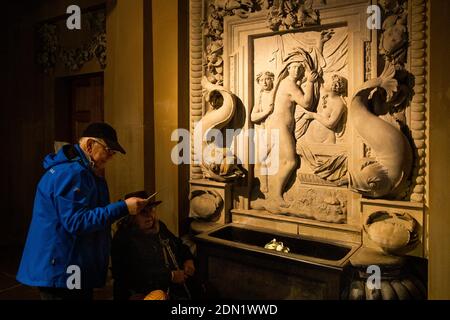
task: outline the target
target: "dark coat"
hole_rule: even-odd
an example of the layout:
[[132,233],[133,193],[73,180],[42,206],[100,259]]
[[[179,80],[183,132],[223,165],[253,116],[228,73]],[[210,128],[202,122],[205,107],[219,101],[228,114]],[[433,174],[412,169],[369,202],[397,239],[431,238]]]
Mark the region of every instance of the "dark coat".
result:
[[114,280],[114,299],[128,299],[131,295],[138,294],[147,294],[154,290],[161,290],[166,291],[170,287],[171,292],[183,294],[184,290],[183,285],[175,285],[171,283],[171,271],[176,269],[171,260],[169,255],[166,256],[169,263],[167,267],[160,239],[169,240],[169,244],[177,260],[179,268],[183,270],[183,265],[186,260],[193,259],[193,256],[188,248],[180,239],[170,232],[165,224],[159,221],[159,232],[154,234],[145,234],[138,230],[136,226],[121,226],[113,238],[112,247],[112,272]]

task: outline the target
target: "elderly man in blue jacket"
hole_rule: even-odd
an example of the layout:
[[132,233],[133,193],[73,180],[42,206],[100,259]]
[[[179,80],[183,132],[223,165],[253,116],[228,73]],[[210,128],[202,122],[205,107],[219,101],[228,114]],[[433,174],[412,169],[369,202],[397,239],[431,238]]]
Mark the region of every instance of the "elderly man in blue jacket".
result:
[[148,202],[144,199],[134,197],[126,200],[110,203],[108,187],[106,181],[102,176],[106,165],[116,152],[126,153],[119,143],[115,130],[106,123],[93,123],[86,128],[78,145],[65,145],[58,153],[48,155],[44,161],[45,172],[37,187],[31,224],[17,276],[17,280],[26,285],[39,287],[42,299],[92,299],[93,288],[103,287],[105,284],[109,260],[111,237],[111,223],[129,214],[136,215]]

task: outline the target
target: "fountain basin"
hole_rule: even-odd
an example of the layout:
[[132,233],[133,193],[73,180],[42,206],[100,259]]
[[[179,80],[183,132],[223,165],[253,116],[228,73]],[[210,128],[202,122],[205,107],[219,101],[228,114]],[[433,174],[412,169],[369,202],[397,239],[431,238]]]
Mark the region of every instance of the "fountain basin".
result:
[[[217,292],[217,298],[238,299],[339,299],[343,285],[346,267],[350,258],[360,245],[352,243],[326,240],[326,239],[296,236],[282,233],[267,229],[253,227],[232,223],[196,236],[200,273],[204,278]],[[274,238],[282,243],[290,249],[289,253],[280,252],[263,247]]]

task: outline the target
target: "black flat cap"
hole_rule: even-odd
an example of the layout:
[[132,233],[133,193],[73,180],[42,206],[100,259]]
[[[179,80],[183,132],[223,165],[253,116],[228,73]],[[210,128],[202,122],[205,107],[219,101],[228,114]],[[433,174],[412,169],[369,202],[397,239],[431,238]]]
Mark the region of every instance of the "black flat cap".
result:
[[105,141],[108,148],[115,151],[121,152],[122,154],[126,154],[126,152],[123,148],[119,143],[117,137],[115,129],[108,124],[103,122],[99,122],[95,123],[92,123],[86,128],[82,134],[82,137],[86,137],[99,138]]

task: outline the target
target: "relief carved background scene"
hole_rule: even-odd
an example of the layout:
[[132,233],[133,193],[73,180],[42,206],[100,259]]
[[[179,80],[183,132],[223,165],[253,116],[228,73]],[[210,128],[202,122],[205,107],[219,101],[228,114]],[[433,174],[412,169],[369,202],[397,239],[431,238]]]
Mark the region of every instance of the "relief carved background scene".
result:
[[[257,38],[253,42],[254,79],[258,82],[254,89],[254,105],[251,112],[251,120],[255,127],[255,150],[257,155],[255,169],[255,187],[258,199],[252,202],[252,208],[303,215],[307,207],[296,195],[303,192],[299,188],[302,183],[330,185],[337,186],[345,183],[346,166],[345,162],[345,147],[339,146],[345,142],[345,132],[347,113],[346,93],[348,73],[348,34],[346,26],[316,31],[289,33]],[[327,198],[328,203],[323,203],[324,209],[332,206],[345,207],[346,199],[338,200],[332,193]],[[345,210],[338,209],[337,216],[326,218],[321,210],[322,219],[336,222],[345,220]],[[278,167],[277,173],[263,174],[272,164]],[[277,130],[279,140],[270,141],[271,130]],[[310,190],[317,197],[328,192]],[[320,214],[317,209],[310,210],[306,210]],[[268,155],[262,155],[265,149]]]

